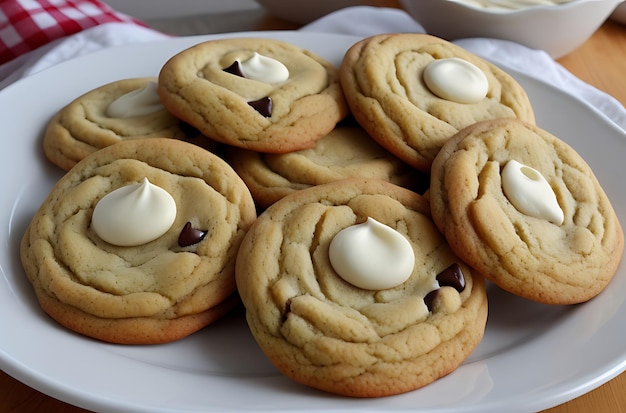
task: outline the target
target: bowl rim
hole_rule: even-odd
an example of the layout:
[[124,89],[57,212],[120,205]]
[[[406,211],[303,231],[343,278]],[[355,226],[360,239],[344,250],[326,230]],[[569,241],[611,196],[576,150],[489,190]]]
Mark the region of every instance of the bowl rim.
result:
[[614,3],[616,6],[626,0],[572,0],[565,3],[554,4],[544,5],[546,4],[532,5],[516,9],[496,8],[482,7],[467,3],[462,0],[441,0],[448,3],[453,3],[460,8],[470,10],[477,13],[492,15],[519,15],[546,12],[550,13],[557,12],[562,10],[575,8],[583,4],[604,2],[609,3]]

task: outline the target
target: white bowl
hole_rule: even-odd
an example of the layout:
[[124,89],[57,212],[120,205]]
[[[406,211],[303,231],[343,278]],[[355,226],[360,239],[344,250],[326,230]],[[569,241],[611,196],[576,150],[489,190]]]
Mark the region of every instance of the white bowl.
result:
[[283,19],[289,21],[301,24],[305,24],[332,12],[346,7],[362,5],[379,6],[385,3],[378,0],[309,0],[305,1],[289,0],[255,0],[272,15]]
[[535,6],[514,10],[507,10],[476,7],[452,0],[399,0],[402,5],[424,28],[428,33],[449,40],[473,37],[489,37],[514,41],[532,48],[544,50],[555,59],[568,54],[587,40],[604,22],[622,0],[575,0],[571,2],[552,6]]

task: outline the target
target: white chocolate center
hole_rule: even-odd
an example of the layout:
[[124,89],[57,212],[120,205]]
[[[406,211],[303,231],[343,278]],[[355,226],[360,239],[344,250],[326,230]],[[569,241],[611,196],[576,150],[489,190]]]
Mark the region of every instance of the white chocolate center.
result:
[[505,195],[515,207],[516,209],[525,214],[537,218],[544,219],[557,225],[561,225],[564,220],[564,214],[558,203],[556,196],[549,184],[540,172],[533,168],[524,165],[514,160],[509,160],[501,172],[502,180],[502,185]]
[[415,256],[410,242],[401,234],[392,228],[379,222],[372,218],[368,218],[365,222],[344,229],[335,235],[329,246],[329,257],[333,267],[340,277],[349,283],[357,287],[370,290],[381,290],[395,287],[405,282],[412,274],[415,262]]
[[465,60],[458,58],[445,58],[433,61],[424,69],[423,78],[426,85],[431,92],[440,98],[459,103],[475,103],[479,102],[485,98],[487,94],[489,86],[487,78],[483,72],[475,65]]
[[108,106],[106,114],[110,117],[121,118],[126,118],[143,116],[163,110],[164,108],[157,93],[157,82],[150,81],[142,88],[134,90],[119,97]]
[[241,64],[241,68],[246,78],[259,81],[270,84],[283,82],[289,78],[289,71],[285,65],[277,60],[269,57],[267,57],[255,52],[249,59],[240,62]]
[[132,184],[116,189],[105,196],[97,203],[92,216],[92,226],[94,230],[104,241],[117,246],[135,246],[145,244],[158,238],[167,232],[175,220],[177,208],[173,197],[165,190],[149,182],[145,177],[142,182]]

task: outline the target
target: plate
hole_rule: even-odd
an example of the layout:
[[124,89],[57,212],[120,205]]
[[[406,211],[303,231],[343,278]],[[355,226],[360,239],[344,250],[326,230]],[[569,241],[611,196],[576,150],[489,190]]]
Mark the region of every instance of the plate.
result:
[[[574,306],[546,306],[521,299],[489,286],[490,312],[485,337],[469,359],[455,372],[422,389],[396,396],[368,400],[338,397],[301,386],[282,376],[264,357],[248,330],[242,313],[236,313],[195,334],[172,344],[149,346],[125,346],[102,343],[71,333],[50,320],[40,309],[19,261],[19,242],[27,224],[61,173],[43,158],[40,138],[49,119],[59,108],[81,94],[110,81],[134,76],[155,76],[168,57],[196,43],[217,37],[213,35],[179,38],[107,49],[61,64],[12,85],[0,92],[0,126],[6,147],[0,155],[0,174],[4,177],[0,207],[0,346],[0,367],[10,375],[48,395],[90,410],[121,412],[284,411],[297,410],[347,412],[387,411],[438,412],[531,412],[555,406],[595,388],[626,370],[626,269],[623,262],[608,288],[588,303]],[[542,82],[504,67],[524,86],[534,106],[539,125],[570,143],[591,165],[614,205],[622,223],[626,223],[626,193],[623,182],[623,158],[626,153],[626,134],[598,111],[579,100]],[[279,31],[273,32],[235,33],[218,37],[270,37],[292,42],[315,52],[338,64],[347,48],[359,39],[350,36]]]

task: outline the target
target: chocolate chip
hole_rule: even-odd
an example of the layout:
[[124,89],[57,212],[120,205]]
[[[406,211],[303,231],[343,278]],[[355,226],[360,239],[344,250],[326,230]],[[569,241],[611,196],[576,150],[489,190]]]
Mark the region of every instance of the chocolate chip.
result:
[[247,102],[252,107],[258,112],[265,117],[271,117],[272,113],[272,101],[270,97],[265,97],[255,101]]
[[241,65],[239,61],[234,61],[233,64],[223,70],[228,73],[241,77],[245,78],[246,77],[241,67]]
[[437,281],[438,281],[440,286],[449,286],[455,288],[460,294],[465,288],[465,281],[464,276],[460,267],[458,264],[454,263],[448,267],[436,276]]
[[433,310],[433,304],[439,292],[439,290],[434,290],[430,292],[424,297],[424,302],[430,312],[434,311]]
[[282,322],[284,322],[286,321],[288,316],[291,311],[291,309],[292,299],[290,298],[286,301],[285,306],[285,312],[282,316]]
[[204,239],[208,231],[204,231],[193,228],[191,223],[187,222],[184,226],[179,236],[178,241],[179,246],[184,247],[196,244]]

